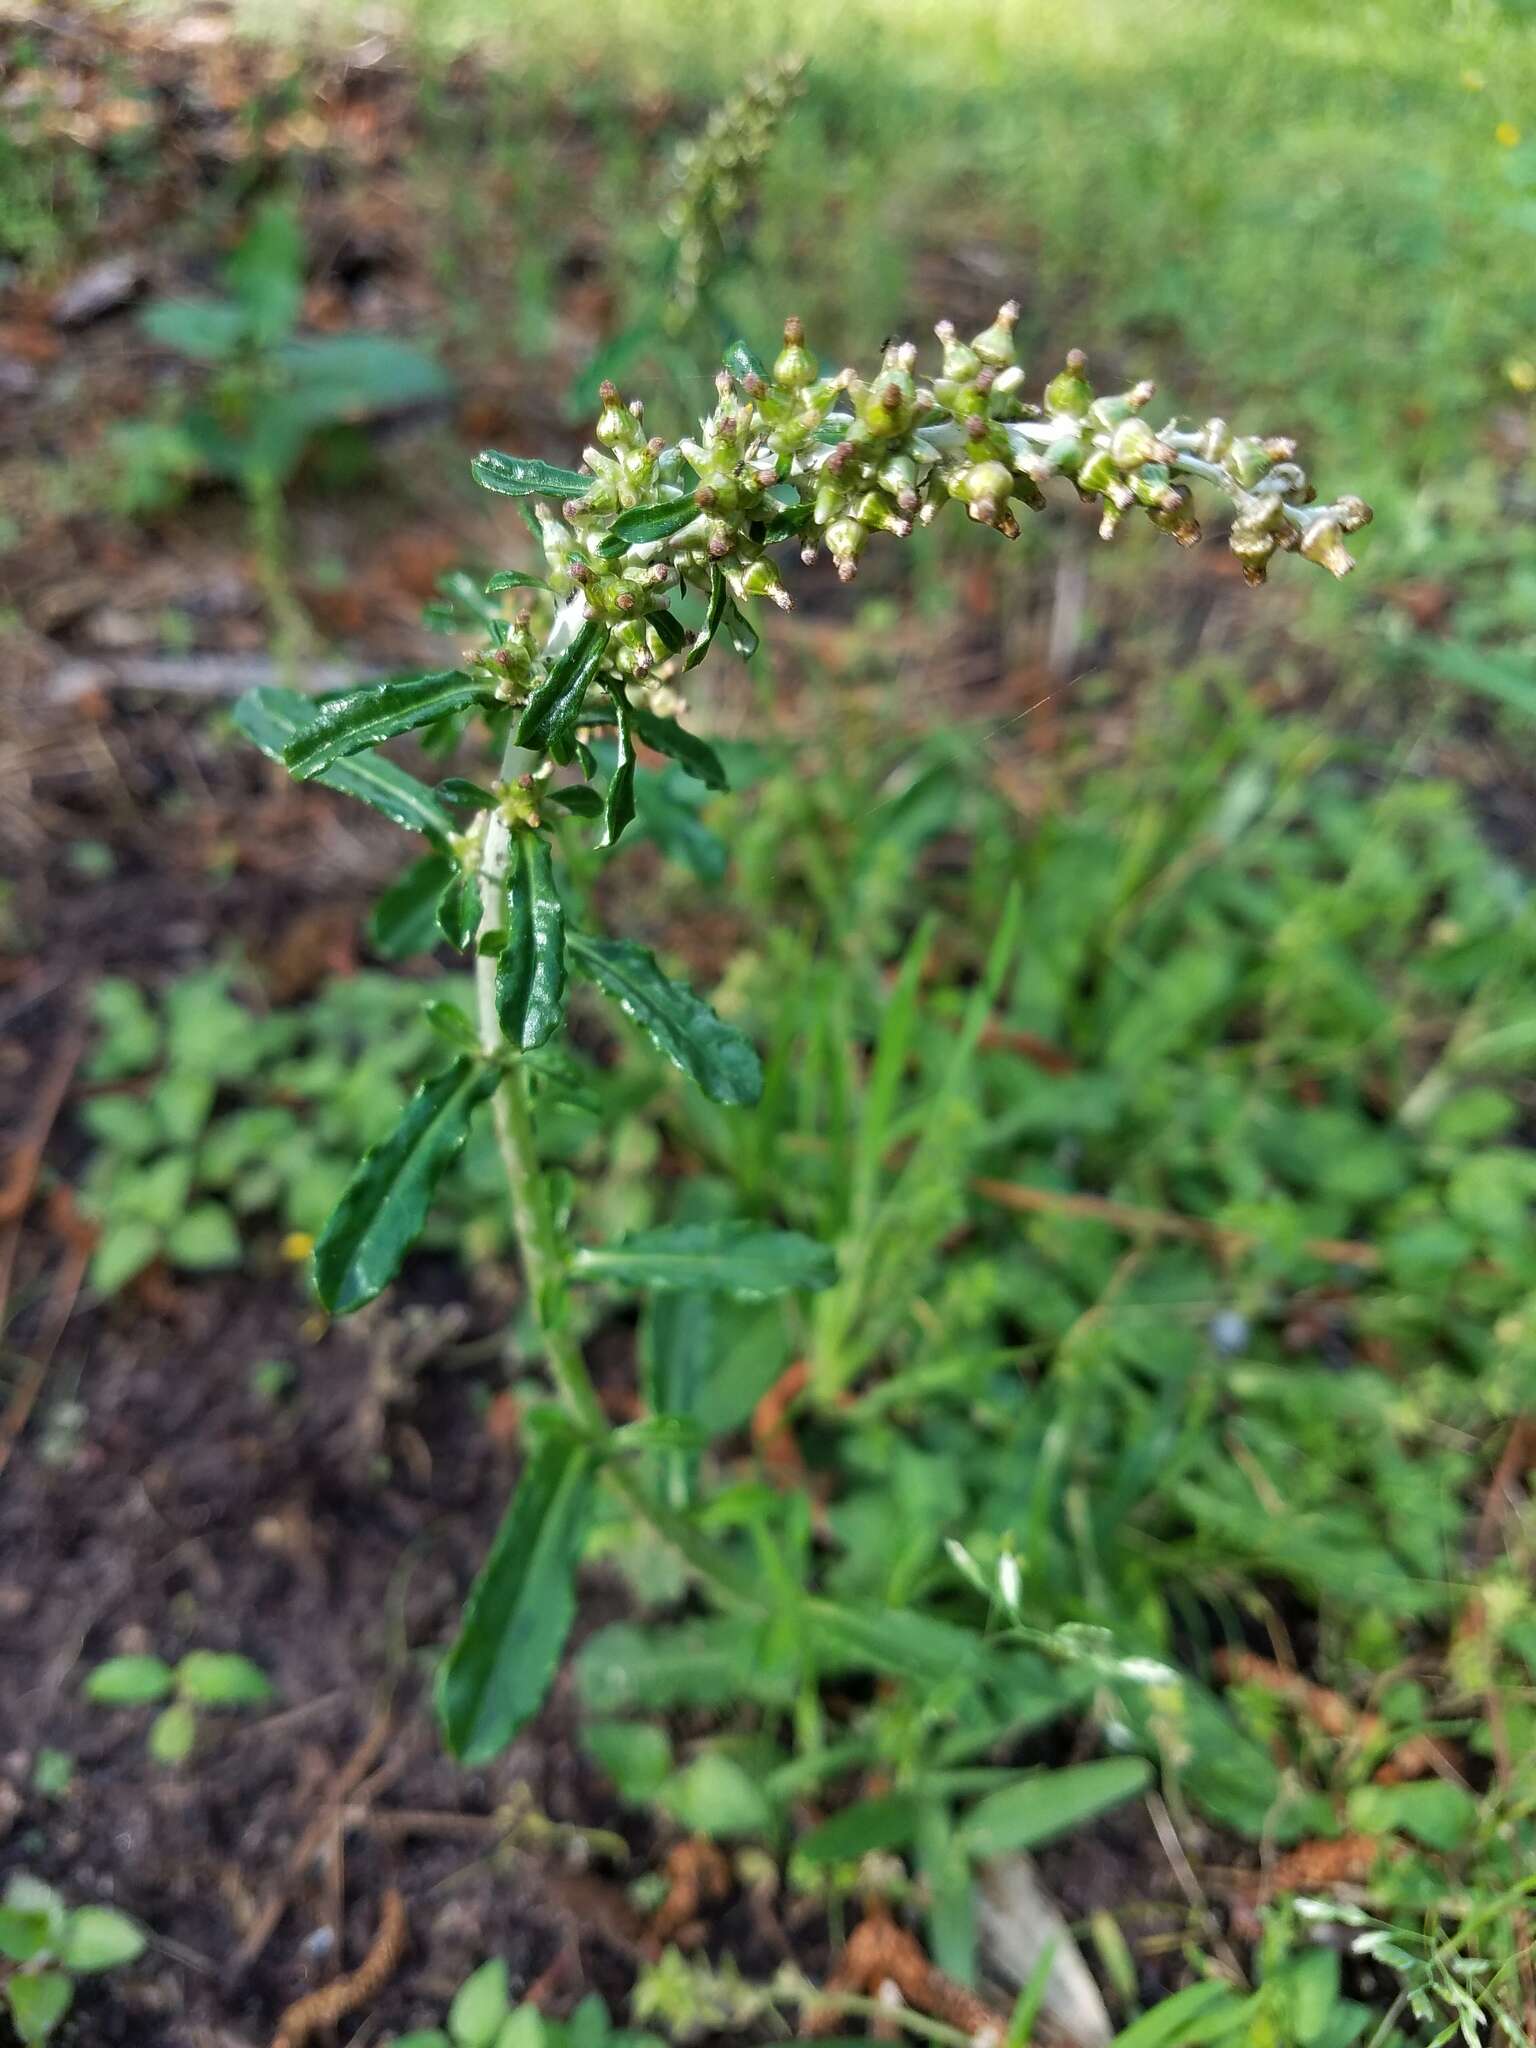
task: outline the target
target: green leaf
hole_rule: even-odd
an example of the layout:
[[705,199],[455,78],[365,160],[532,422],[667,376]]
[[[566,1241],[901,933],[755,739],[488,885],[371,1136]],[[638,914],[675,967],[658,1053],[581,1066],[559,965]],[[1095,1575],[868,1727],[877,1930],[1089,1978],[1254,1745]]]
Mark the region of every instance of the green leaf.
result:
[[665,1730],[652,1724],[618,1721],[600,1721],[589,1724],[582,1734],[583,1745],[609,1778],[622,1798],[635,1805],[649,1804],[671,1769],[672,1755],[671,1744]]
[[462,777],[448,777],[436,786],[435,794],[444,802],[456,806],[467,806],[477,810],[487,810],[496,808],[497,800],[493,792],[474,782]]
[[724,366],[735,380],[742,382],[751,375],[766,380],[767,373],[763,363],[744,340],[737,338],[730,343],[723,356]]
[[497,1074],[466,1055],[420,1086],[392,1134],[367,1152],[322,1231],[314,1256],[315,1281],[322,1303],[335,1314],[347,1314],[375,1297],[392,1279],[423,1226],[437,1182],[463,1144],[474,1108],[496,1088]]
[[725,1294],[744,1300],[764,1299],[793,1291],[817,1291],[835,1283],[836,1265],[831,1250],[799,1232],[768,1229],[745,1220],[676,1225],[634,1233],[612,1246],[577,1250],[572,1267],[579,1275],[647,1288]]
[[162,1710],[151,1725],[147,1741],[148,1752],[155,1761],[167,1767],[175,1767],[186,1761],[191,1754],[196,1741],[197,1725],[193,1708],[186,1703],[178,1701]]
[[0,1907],[0,1955],[15,1963],[28,1963],[47,1947],[52,1929],[50,1917],[46,1912],[5,1905]]
[[962,1822],[959,1832],[968,1852],[977,1857],[990,1857],[1032,1848],[1074,1828],[1141,1792],[1152,1781],[1152,1768],[1143,1757],[1119,1757],[1033,1774],[981,1800]]
[[1348,1800],[1349,1827],[1364,1834],[1403,1833],[1438,1853],[1451,1854],[1466,1842],[1477,1823],[1477,1804],[1473,1795],[1460,1786],[1445,1780],[1429,1779],[1397,1785],[1365,1785],[1354,1788]]
[[896,1794],[886,1797],[863,1800],[814,1827],[795,1844],[797,1852],[814,1864],[854,1861],[873,1850],[904,1848],[912,1838],[918,1822],[919,1801],[910,1794]]
[[1244,2023],[1249,2002],[1218,1979],[1206,1979],[1177,1991],[1140,2016],[1116,2036],[1111,2048],[1190,2048],[1190,2044],[1214,2042]]
[[170,1667],[156,1656],[129,1655],[109,1659],[94,1668],[87,1677],[83,1689],[85,1697],[94,1704],[117,1706],[137,1706],[165,1699],[173,1689],[174,1677]]
[[873,1669],[925,1684],[934,1684],[961,1674],[980,1671],[988,1659],[987,1644],[979,1635],[925,1614],[870,1605],[855,1607],[818,1598],[807,1605],[818,1644],[818,1653],[824,1664],[833,1669]]
[[458,950],[463,951],[469,947],[479,926],[482,910],[477,874],[456,869],[440,895],[435,914],[436,924],[443,937]]
[[535,496],[564,500],[585,495],[596,481],[593,477],[541,461],[512,457],[498,451],[485,450],[472,459],[471,470],[476,482],[492,492],[516,498]]
[[482,1764],[500,1753],[543,1702],[575,1613],[574,1574],[591,1512],[595,1457],[591,1446],[562,1427],[543,1433],[527,1461],[489,1555],[470,1592],[460,1632],[438,1672],[437,1707],[449,1747],[466,1764]]
[[455,1050],[477,1056],[481,1050],[473,1021],[457,1003],[441,999],[435,999],[423,1005],[423,1014],[433,1030]]
[[68,1977],[55,1971],[38,1974],[11,1976],[4,1987],[18,2039],[29,2048],[47,2041],[68,2012],[74,1997],[74,1986]]
[[757,651],[760,643],[756,630],[725,587],[720,612],[720,623],[733,650],[742,661],[749,661]]
[[552,750],[563,748],[572,740],[588,686],[596,672],[607,644],[609,629],[597,620],[586,621],[556,660],[524,709],[516,732],[519,746]]
[[311,779],[337,762],[397,735],[433,723],[438,719],[495,698],[490,683],[458,669],[366,685],[329,700],[284,747],[283,760],[297,779]]
[[566,987],[565,928],[563,911],[554,881],[551,846],[545,836],[528,829],[515,829],[509,844],[504,920],[505,943],[497,958],[495,993],[498,1018],[508,1040],[522,1051],[530,1051],[547,1042],[561,1022]]
[[246,322],[242,309],[229,300],[210,298],[183,298],[158,301],[144,312],[139,322],[144,332],[153,340],[197,361],[214,362],[227,358],[239,348],[245,336]]
[[622,684],[605,677],[605,683],[614,704],[618,731],[618,757],[607,786],[604,804],[604,834],[598,845],[606,849],[614,846],[635,815],[635,798],[634,789],[636,760],[629,702]]
[[[368,756],[339,762],[310,779],[365,802],[402,827],[421,832],[435,844],[443,844],[454,827],[452,819],[422,782],[382,757]],[[294,691],[268,686],[247,692],[234,706],[233,723],[269,758],[286,767],[285,749],[313,718],[313,701]]]
[[711,569],[711,584],[704,628],[690,651],[684,664],[684,673],[689,672],[700,664],[708,653],[723,620],[725,606],[732,601],[722,573],[717,566]]
[[268,1704],[275,1696],[274,1686],[257,1665],[240,1654],[200,1650],[191,1652],[179,1662],[175,1675],[177,1691],[184,1698],[200,1706],[217,1708]]
[[499,1957],[482,1964],[460,1987],[451,2004],[447,2018],[448,2032],[456,2048],[490,2048],[510,2009],[507,1963]]
[[171,1229],[166,1239],[165,1252],[173,1265],[191,1271],[208,1271],[232,1268],[240,1263],[243,1249],[239,1233],[227,1209],[219,1201],[207,1200],[191,1207]]
[[160,1249],[161,1233],[156,1225],[132,1215],[107,1221],[92,1253],[89,1274],[92,1287],[103,1295],[116,1293],[150,1264]]
[[647,622],[670,653],[680,652],[686,644],[687,636],[683,624],[669,611],[663,610],[648,615]]
[[742,1033],[722,1020],[688,985],[669,979],[649,951],[628,941],[596,938],[572,931],[567,937],[573,964],[607,993],[648,1036],[660,1052],[699,1086],[711,1100],[728,1106],[753,1104],[761,1097],[763,1082],[762,1066],[755,1049]]
[[74,1974],[90,1974],[122,1966],[137,1959],[146,1948],[146,1938],[142,1930],[126,1916],[110,1908],[85,1906],[71,1912],[66,1921],[59,1959],[65,1968]]
[[386,959],[395,960],[433,951],[442,936],[437,918],[438,905],[457,872],[455,864],[446,854],[431,854],[412,864],[377,900],[367,924],[371,947]]
[[544,792],[544,798],[558,804],[575,815],[593,817],[600,815],[604,807],[602,794],[587,784],[580,783]]
[[655,1802],[690,1832],[713,1837],[760,1835],[773,1829],[774,1813],[758,1782],[740,1764],[713,1749],[701,1755],[659,1787]]
[[655,712],[638,703],[631,707],[631,716],[636,734],[646,745],[676,761],[690,775],[710,789],[722,791],[729,787],[725,770],[717,753],[707,742],[682,728],[675,719]]
[[519,571],[502,571],[493,575],[485,585],[486,595],[494,595],[510,589],[521,588],[548,589],[547,581],[539,576]]
[[454,2048],[449,2035],[440,2029],[414,2030],[406,2036],[391,2037],[386,2048]]
[[680,499],[631,508],[618,514],[598,547],[599,556],[611,559],[624,553],[630,546],[650,543],[672,536],[704,515],[689,494]]

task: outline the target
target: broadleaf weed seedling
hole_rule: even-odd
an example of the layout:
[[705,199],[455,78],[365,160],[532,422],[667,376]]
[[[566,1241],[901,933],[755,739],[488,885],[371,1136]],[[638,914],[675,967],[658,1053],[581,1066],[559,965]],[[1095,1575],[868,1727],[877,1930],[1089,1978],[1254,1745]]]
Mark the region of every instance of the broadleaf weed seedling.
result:
[[[450,1748],[476,1763],[498,1753],[543,1700],[574,1614],[574,1576],[602,1482],[673,1547],[727,1609],[764,1617],[772,1602],[690,1503],[652,1490],[644,1459],[686,1452],[698,1435],[689,1418],[657,1413],[643,1424],[611,1429],[582,1355],[572,1298],[578,1284],[647,1290],[659,1298],[760,1300],[830,1289],[839,1276],[831,1250],[801,1232],[746,1218],[688,1220],[595,1244],[572,1243],[534,1121],[567,1083],[554,1049],[573,973],[596,986],[714,1105],[748,1106],[763,1092],[763,1064],[748,1037],[632,940],[576,925],[556,865],[587,857],[571,840],[586,822],[606,853],[635,822],[642,746],[710,790],[727,783],[721,754],[681,722],[687,676],[719,640],[744,661],[758,648],[752,602],[792,603],[771,550],[794,541],[808,563],[824,549],[847,582],[876,533],[905,538],[954,500],[975,522],[1009,538],[1057,479],[1099,508],[1104,538],[1136,509],[1185,546],[1198,539],[1194,492],[1208,488],[1233,506],[1230,542],[1250,583],[1261,583],[1274,556],[1295,551],[1340,577],[1352,566],[1344,539],[1371,516],[1355,497],[1319,505],[1289,441],[1234,433],[1225,423],[1148,425],[1151,384],[1098,396],[1076,351],[1035,404],[1025,400],[1011,304],[969,342],[943,322],[938,375],[921,375],[915,346],[890,344],[873,376],[823,374],[794,319],[771,366],[733,344],[699,432],[668,444],[610,384],[580,470],[488,451],[472,464],[481,485],[521,503],[544,556],[543,572],[504,571],[486,584],[485,644],[451,669],[364,686],[312,707],[288,692],[255,691],[237,713],[247,736],[295,775],[352,793],[428,841],[425,882],[442,936],[474,957],[476,1017],[453,1028],[454,1058],[422,1084],[395,1129],[366,1154],[316,1243],[313,1276],[322,1302],[337,1315],[360,1308],[387,1287],[425,1224],[437,1186],[479,1116],[493,1118],[532,1314],[559,1405],[529,1413],[524,1471],[438,1679],[438,1706]],[[930,1675],[948,1658],[917,1619],[890,1608],[856,1612],[803,1590],[802,1631]],[[459,729],[479,717],[497,758],[484,780],[425,785],[375,751],[400,733]],[[703,627],[691,631],[679,607],[689,597],[703,604]],[[594,734],[610,734],[611,765],[601,778]],[[763,1560],[781,1579],[806,1561]]]
[[24,1872],[11,1876],[0,1899],[0,2004],[19,2043],[44,2044],[52,2037],[73,2006],[76,1978],[117,1968],[137,1960],[147,1944],[143,1932],[130,1918],[112,1908],[90,1905],[71,1909],[53,1887]]
[[159,1709],[146,1738],[147,1753],[159,1764],[176,1767],[189,1759],[197,1742],[200,1713],[265,1707],[275,1697],[272,1684],[256,1664],[239,1654],[200,1650],[187,1653],[174,1668],[152,1654],[128,1654],[110,1658],[92,1669],[84,1685],[85,1698],[100,1706],[129,1708],[155,1704]]

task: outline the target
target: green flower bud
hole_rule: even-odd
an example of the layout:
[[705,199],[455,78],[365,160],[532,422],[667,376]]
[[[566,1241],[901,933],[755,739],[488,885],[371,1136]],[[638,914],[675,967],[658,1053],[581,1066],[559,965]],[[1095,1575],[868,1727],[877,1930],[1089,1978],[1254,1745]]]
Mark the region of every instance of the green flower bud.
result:
[[1101,494],[1119,479],[1118,465],[1109,449],[1095,448],[1079,466],[1075,479],[1079,489],[1086,494]]
[[1232,528],[1228,545],[1240,561],[1245,581],[1251,586],[1261,585],[1266,578],[1268,564],[1276,550],[1278,544],[1274,536],[1266,531],[1240,523]]
[[1342,578],[1354,567],[1353,559],[1343,545],[1341,525],[1337,519],[1326,515],[1313,521],[1300,540],[1300,552],[1308,559],[1322,566],[1337,578]]
[[1015,488],[1015,479],[1011,470],[1001,460],[989,459],[965,465],[948,478],[951,495],[968,505],[986,500],[999,507],[1005,504]]
[[993,323],[972,341],[973,350],[982,363],[998,368],[1003,368],[1013,363],[1016,355],[1014,333],[1020,311],[1018,302],[1009,300],[1000,307]]
[[[981,359],[974,349],[959,341],[952,321],[944,320],[937,324],[935,331],[943,346],[942,379],[952,384],[967,384],[974,378],[981,366]],[[941,403],[947,403],[936,380],[936,387]]]
[[1249,489],[1267,475],[1274,463],[1274,457],[1263,442],[1253,437],[1238,437],[1233,439],[1227,452],[1226,465],[1240,485]]
[[792,608],[792,601],[783,583],[776,565],[766,557],[759,557],[738,573],[727,572],[727,579],[738,598],[766,597],[780,608],[787,610]]
[[1079,419],[1086,418],[1094,401],[1094,394],[1086,376],[1087,358],[1081,350],[1073,349],[1068,352],[1065,369],[1050,380],[1045,389],[1044,400],[1047,412],[1053,414],[1065,414]]
[[869,530],[852,517],[844,517],[833,521],[826,531],[826,543],[835,563],[840,581],[851,581],[856,573],[857,559],[869,540]]
[[819,367],[815,358],[804,345],[804,327],[800,319],[793,316],[786,320],[784,330],[784,347],[774,361],[772,373],[775,383],[785,390],[800,391],[814,383],[819,373]]
[[1160,444],[1144,420],[1133,414],[1125,419],[1114,429],[1109,450],[1115,462],[1122,470],[1129,470],[1158,459],[1161,452]]
[[905,433],[911,425],[915,409],[915,392],[911,376],[899,369],[883,369],[872,387],[856,398],[857,413],[867,431],[878,438],[888,438]]

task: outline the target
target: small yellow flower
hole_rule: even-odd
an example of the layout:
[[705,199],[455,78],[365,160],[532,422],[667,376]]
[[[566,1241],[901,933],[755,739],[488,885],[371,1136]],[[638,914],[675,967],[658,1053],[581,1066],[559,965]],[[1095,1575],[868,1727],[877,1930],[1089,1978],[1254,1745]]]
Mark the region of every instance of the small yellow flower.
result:
[[1506,120],[1501,122],[1495,127],[1494,134],[1496,142],[1504,148],[1513,148],[1518,145],[1521,139],[1521,132],[1517,125]]
[[294,1231],[287,1234],[281,1241],[280,1250],[281,1256],[287,1261],[298,1264],[309,1257],[314,1248],[314,1237],[308,1232]]
[[1523,394],[1536,393],[1536,363],[1528,358],[1513,358],[1505,364],[1505,373],[1509,383],[1517,391]]

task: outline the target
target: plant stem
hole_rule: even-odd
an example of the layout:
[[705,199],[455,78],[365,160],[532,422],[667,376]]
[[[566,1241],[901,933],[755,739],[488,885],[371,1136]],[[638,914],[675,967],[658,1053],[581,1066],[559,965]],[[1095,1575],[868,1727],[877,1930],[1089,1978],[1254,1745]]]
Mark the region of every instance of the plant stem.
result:
[[[552,1379],[572,1419],[590,1436],[602,1439],[612,1431],[571,1328],[568,1261],[538,1154],[523,1067],[515,1062],[506,1073],[493,1099],[494,1123],[513,1214],[530,1305]],[[732,1604],[761,1609],[762,1603],[717,1554],[713,1546],[685,1518],[655,1499],[622,1461],[614,1459],[603,1468],[607,1483]],[[499,813],[490,815],[481,860],[482,931],[500,930],[510,827]],[[477,1015],[481,1047],[488,1058],[503,1060],[506,1049],[495,1002],[496,957],[481,953],[476,962]],[[512,781],[536,758],[509,741],[501,767],[501,781]]]

